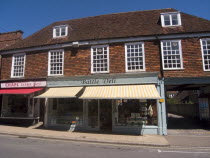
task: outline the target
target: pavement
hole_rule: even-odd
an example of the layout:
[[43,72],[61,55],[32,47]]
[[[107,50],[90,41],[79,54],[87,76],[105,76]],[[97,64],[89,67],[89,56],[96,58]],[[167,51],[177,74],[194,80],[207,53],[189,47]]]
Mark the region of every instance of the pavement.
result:
[[210,129],[200,121],[196,119],[190,118],[185,117],[173,114],[169,114],[168,117],[168,135],[165,137],[169,143],[171,147],[177,146],[182,147],[210,147]]
[[12,135],[22,137],[30,137],[46,139],[62,140],[69,141],[91,142],[98,143],[114,144],[129,145],[133,145],[156,146],[160,146],[164,147],[165,146],[169,146],[168,142],[164,136],[156,135],[145,135],[141,136],[133,135],[128,135],[110,134],[92,133],[76,132],[62,131],[58,131],[43,129],[39,129],[33,128],[8,126],[4,125],[0,125],[0,134],[8,135]]

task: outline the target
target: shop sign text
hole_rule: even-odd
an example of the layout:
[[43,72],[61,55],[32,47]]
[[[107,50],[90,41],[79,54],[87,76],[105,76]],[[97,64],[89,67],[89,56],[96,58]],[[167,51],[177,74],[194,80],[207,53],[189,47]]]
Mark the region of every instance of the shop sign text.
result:
[[84,85],[91,85],[106,84],[112,84],[116,83],[116,78],[113,78],[109,79],[85,79],[80,82]]
[[28,82],[15,82],[1,83],[1,88],[16,88],[31,87],[46,87],[46,81],[32,81]]

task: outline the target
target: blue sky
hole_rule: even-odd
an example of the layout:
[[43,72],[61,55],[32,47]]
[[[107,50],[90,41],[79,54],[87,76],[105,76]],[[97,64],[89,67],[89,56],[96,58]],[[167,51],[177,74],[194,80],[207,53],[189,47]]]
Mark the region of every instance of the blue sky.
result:
[[22,30],[24,33],[24,38],[32,34],[46,26],[56,21],[60,21],[64,20],[100,15],[113,13],[135,11],[142,10],[160,9],[163,8],[174,8],[183,12],[204,18],[210,20],[210,0],[0,0],[0,33],[18,30]]

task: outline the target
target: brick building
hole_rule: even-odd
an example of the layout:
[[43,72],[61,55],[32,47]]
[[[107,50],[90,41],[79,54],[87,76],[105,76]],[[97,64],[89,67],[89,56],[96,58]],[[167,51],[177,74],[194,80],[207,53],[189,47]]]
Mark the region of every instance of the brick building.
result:
[[46,127],[59,128],[64,128],[72,130],[109,130],[120,133],[153,134],[167,135],[165,100],[165,87],[170,90],[176,90],[182,88],[206,89],[202,91],[208,91],[210,82],[210,58],[209,54],[210,40],[210,21],[181,12],[174,9],[161,9],[159,10],[139,11],[113,14],[56,22],[46,27],[32,35],[1,51],[2,59],[1,86],[0,92],[3,96],[2,112],[1,116],[5,118],[18,118],[32,120],[39,120],[43,110],[41,107],[45,107],[44,121]]

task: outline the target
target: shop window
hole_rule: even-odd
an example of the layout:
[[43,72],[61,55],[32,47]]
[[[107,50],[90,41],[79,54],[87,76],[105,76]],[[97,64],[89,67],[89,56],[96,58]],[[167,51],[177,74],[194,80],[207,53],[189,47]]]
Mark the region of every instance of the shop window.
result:
[[91,73],[105,73],[109,72],[109,47],[106,45],[102,45],[104,46],[93,46],[91,49]]
[[28,107],[28,96],[24,95],[7,95],[9,96],[5,96],[4,104],[3,108],[4,106],[3,112],[4,110],[3,115],[5,117],[27,117]]
[[51,124],[52,125],[69,125],[69,127],[72,123],[76,123],[76,126],[81,126],[83,123],[83,100],[70,98],[59,98],[57,99],[52,99],[51,106],[52,107],[49,116],[50,116]]
[[181,40],[174,40],[172,41],[162,41],[161,44],[162,50],[161,48],[162,54],[162,62],[164,70],[182,69],[183,69],[182,57],[181,44]]
[[201,39],[201,44],[202,52],[203,66],[204,71],[210,71],[210,39]]
[[25,54],[20,54],[16,55],[13,55],[12,64],[11,78],[12,77],[24,77],[25,61]]
[[124,100],[118,99],[120,100],[116,100],[116,111],[115,124],[118,126],[136,126],[149,125],[153,125],[157,126],[157,107],[156,100],[130,100],[122,99]]
[[54,97],[53,102],[52,110],[57,110],[57,99],[55,98]]
[[61,25],[59,26],[55,26],[53,29],[53,38],[62,37],[64,37],[68,35],[68,26],[66,25]]
[[126,53],[125,51],[126,61],[126,71],[145,71],[145,65],[144,48],[144,44],[142,43],[132,43],[128,44],[125,44],[125,49]]
[[51,76],[59,75],[63,75],[64,59],[64,51],[62,50],[53,50],[55,51],[50,51],[49,54],[48,70],[48,75]]
[[178,26],[182,25],[181,24],[181,18],[180,13],[175,12],[173,13],[161,13],[161,22],[163,27]]

